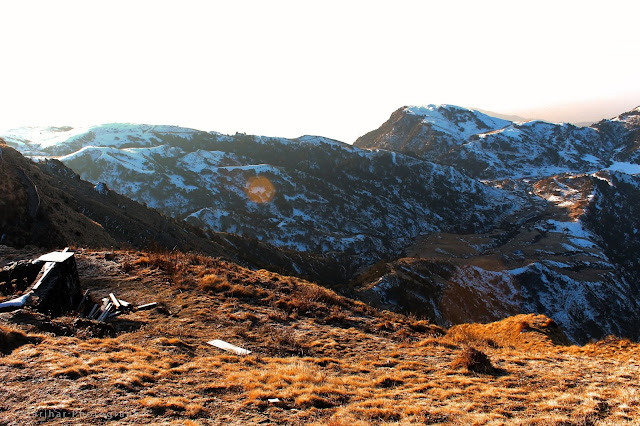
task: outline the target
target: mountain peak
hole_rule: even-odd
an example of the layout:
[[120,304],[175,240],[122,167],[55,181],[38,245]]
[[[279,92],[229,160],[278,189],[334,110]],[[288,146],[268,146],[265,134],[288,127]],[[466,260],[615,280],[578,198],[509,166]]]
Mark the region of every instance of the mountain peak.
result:
[[417,115],[421,115],[428,114],[431,112],[439,110],[457,111],[466,112],[475,112],[474,110],[467,108],[455,105],[449,104],[429,104],[427,105],[409,105],[404,107],[405,110],[409,112]]
[[437,105],[431,104],[424,106],[408,106],[403,109],[408,114],[424,117],[422,121],[425,124],[430,124],[436,130],[458,137],[465,139],[473,135],[486,132],[501,129],[513,123],[499,118],[492,117],[479,111],[454,105],[446,104]]

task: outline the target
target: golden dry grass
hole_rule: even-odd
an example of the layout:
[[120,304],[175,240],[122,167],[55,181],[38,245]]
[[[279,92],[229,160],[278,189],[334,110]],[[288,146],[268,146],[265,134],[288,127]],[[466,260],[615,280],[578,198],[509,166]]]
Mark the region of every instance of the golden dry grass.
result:
[[[93,424],[115,419],[121,424],[312,424],[323,425],[420,424],[537,425],[637,424],[640,418],[639,344],[614,337],[582,347],[565,345],[560,332],[547,317],[534,315],[513,317],[495,323],[454,326],[447,333],[423,320],[375,310],[311,283],[263,271],[251,271],[224,261],[185,254],[163,254],[155,261],[150,253],[116,252],[114,261],[105,261],[103,253],[86,252],[77,259],[83,285],[95,287],[98,296],[114,292],[123,299],[136,303],[162,301],[160,309],[131,313],[113,321],[114,337],[89,338],[78,331],[69,337],[42,331],[42,341],[21,345],[0,359],[0,375],[3,379],[4,400],[0,404],[0,424],[29,424],[50,416],[49,424]],[[491,375],[455,365],[470,345],[481,351],[496,370]],[[211,339],[221,339],[253,351],[249,356],[237,356],[205,344]],[[35,324],[15,324],[25,336],[38,330]],[[12,322],[13,314],[1,314],[0,321]],[[72,324],[73,316],[56,320]],[[169,278],[177,270],[178,283]],[[243,290],[234,296],[232,285]],[[218,289],[220,283],[227,283],[229,288]]]
[[4,326],[0,326],[0,355],[5,354],[10,354],[14,350],[20,346],[32,343],[36,343],[40,341],[39,336],[28,335],[19,330]]

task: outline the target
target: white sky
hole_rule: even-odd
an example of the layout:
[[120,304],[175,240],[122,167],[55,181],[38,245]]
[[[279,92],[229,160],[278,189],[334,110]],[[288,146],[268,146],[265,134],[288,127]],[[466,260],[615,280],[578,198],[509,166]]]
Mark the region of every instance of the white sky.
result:
[[[399,1],[188,1],[8,1],[0,0],[0,129],[22,125],[54,125],[123,122],[178,125],[228,133],[241,132],[283,137],[317,134],[349,142],[380,125],[399,106],[446,103],[557,120],[588,121],[612,116],[640,105],[640,52],[638,46],[639,1]],[[557,106],[554,117],[544,117],[544,109]]]

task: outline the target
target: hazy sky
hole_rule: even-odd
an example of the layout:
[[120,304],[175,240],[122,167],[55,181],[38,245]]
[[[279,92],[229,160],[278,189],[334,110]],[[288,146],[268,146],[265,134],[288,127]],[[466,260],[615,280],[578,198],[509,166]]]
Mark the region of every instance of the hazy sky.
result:
[[[0,37],[2,60],[0,68],[0,128],[22,125],[53,125],[122,122],[181,125],[200,129],[291,137],[316,133],[349,142],[380,125],[398,106],[446,103],[555,120],[589,121],[612,116],[640,105],[640,56],[638,46],[639,1],[386,1],[171,1],[20,1],[0,2]],[[544,110],[555,111],[554,116],[544,116]]]

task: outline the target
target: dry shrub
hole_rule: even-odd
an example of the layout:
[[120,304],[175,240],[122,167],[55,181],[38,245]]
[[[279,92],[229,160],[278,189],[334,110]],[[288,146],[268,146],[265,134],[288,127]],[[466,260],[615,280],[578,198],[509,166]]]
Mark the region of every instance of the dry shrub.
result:
[[242,311],[244,312],[238,312],[229,314],[228,317],[230,320],[239,321],[249,321],[252,323],[256,323],[260,321],[259,317],[252,313],[247,311]]
[[350,326],[351,324],[348,316],[343,310],[336,306],[332,306],[330,313],[325,317],[324,321],[327,323],[334,323],[345,326]]
[[496,370],[491,363],[487,355],[476,349],[468,346],[465,347],[451,364],[452,368],[465,368],[467,371],[482,374],[494,374]]
[[391,377],[385,377],[380,379],[379,379],[375,382],[374,386],[378,388],[391,388],[399,386],[403,384],[403,380],[396,379]]
[[78,366],[73,366],[54,372],[52,375],[55,377],[63,377],[74,380],[85,376],[89,374],[89,370],[87,368]]
[[273,305],[276,308],[284,311],[289,314],[295,312],[301,314],[307,313],[311,311],[316,305],[310,300],[306,298],[302,298],[290,297],[285,296],[276,301]]
[[192,256],[189,254],[178,252],[156,251],[158,252],[152,252],[137,259],[133,264],[137,266],[143,266],[160,269],[166,273],[169,282],[173,285],[187,288],[193,282],[188,276],[188,268],[192,263]]
[[151,264],[151,260],[149,256],[142,256],[134,261],[132,264],[132,265],[139,266],[150,266]]
[[230,283],[227,279],[214,274],[208,274],[199,279],[198,286],[201,290],[208,292],[223,292],[225,295],[240,298],[245,297],[247,298],[252,297],[256,294],[254,290],[251,286],[247,286]]
[[163,413],[168,410],[179,411],[185,411],[188,405],[186,398],[172,397],[165,398],[149,397],[145,397],[139,401],[139,404],[149,409],[158,414]]
[[272,344],[277,353],[284,355],[298,355],[300,356],[309,355],[309,346],[306,342],[299,338],[293,330],[289,329],[281,329],[271,328],[269,334],[269,338],[272,342]]
[[319,302],[332,305],[344,306],[345,304],[343,298],[332,291],[328,289],[314,284],[304,283],[303,285],[297,286],[297,294],[302,298],[312,303],[315,302]]
[[525,322],[524,320],[516,324],[514,331],[517,333],[522,333],[527,331],[530,329],[530,325],[526,320]]
[[417,332],[429,334],[427,335],[434,337],[438,336],[442,336],[446,334],[446,330],[441,327],[431,323],[427,320],[416,320],[410,319],[408,325],[409,329]]
[[254,296],[254,292],[251,287],[244,286],[235,284],[232,284],[229,290],[226,291],[225,294],[231,296],[239,298],[249,298]]
[[220,292],[229,290],[231,288],[231,284],[224,278],[217,275],[212,274],[208,274],[201,278],[198,285],[201,290],[209,292]]
[[384,331],[393,332],[398,330],[398,324],[392,321],[388,320],[381,320],[375,324],[374,328],[379,331]]
[[165,398],[149,397],[145,397],[139,401],[139,404],[149,409],[156,414],[164,414],[166,411],[171,410],[177,412],[183,412],[188,417],[195,418],[208,416],[208,412],[202,405],[195,403],[189,403],[187,399],[182,397],[169,397]]
[[207,417],[209,416],[209,413],[207,409],[201,405],[196,403],[192,403],[186,405],[184,413],[187,416],[192,418]]
[[345,381],[338,377],[329,374],[323,369],[314,364],[289,358],[283,359],[273,359],[275,362],[260,366],[258,370],[249,371],[244,369],[236,369],[226,377],[229,383],[241,385],[245,390],[247,397],[245,404],[262,406],[268,398],[276,397],[287,403],[294,403],[298,406],[322,408],[343,404],[348,392]]
[[162,338],[157,339],[158,344],[165,347],[170,347],[175,349],[179,352],[185,353],[190,355],[194,355],[195,347],[185,342],[178,338],[166,338],[162,337]]
[[312,407],[324,409],[325,408],[330,408],[334,406],[334,404],[328,400],[322,397],[315,395],[303,394],[295,399],[295,405],[302,408],[308,408]]
[[26,344],[37,343],[42,340],[38,337],[24,334],[22,331],[11,329],[6,327],[0,326],[0,354],[6,355],[10,353],[15,349]]
[[128,260],[126,260],[120,265],[122,269],[125,273],[130,273],[135,267],[134,263]]
[[454,344],[448,343],[441,338],[433,337],[429,337],[420,341],[415,344],[416,347],[420,347],[439,346],[443,348],[453,350],[458,349],[459,346]]

